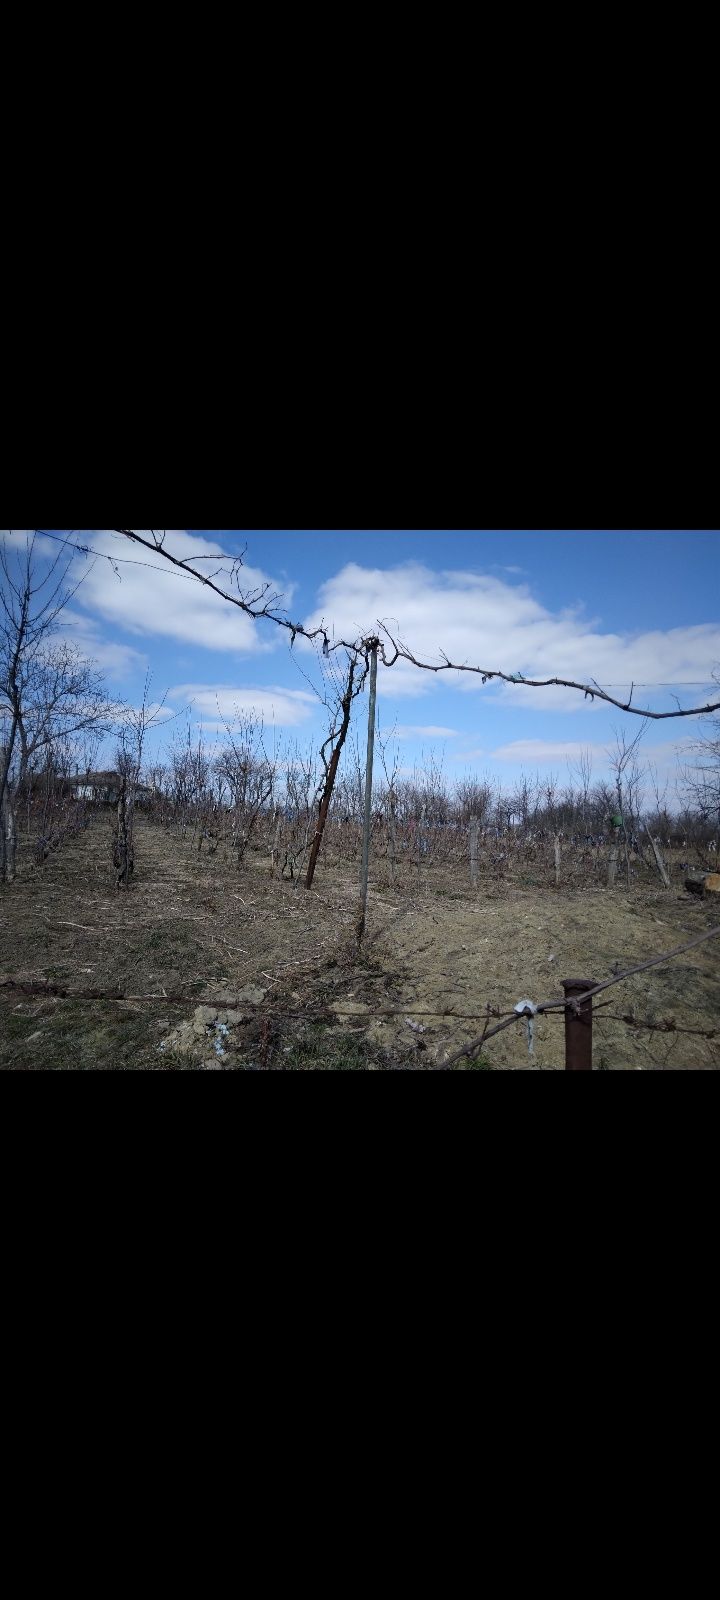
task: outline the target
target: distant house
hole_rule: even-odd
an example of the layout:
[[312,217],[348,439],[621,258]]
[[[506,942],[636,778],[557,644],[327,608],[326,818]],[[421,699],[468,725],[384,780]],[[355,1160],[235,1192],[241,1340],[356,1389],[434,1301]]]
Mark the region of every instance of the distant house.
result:
[[[95,804],[117,805],[120,797],[122,785],[121,775],[115,771],[105,771],[103,772],[88,772],[76,775],[71,784],[72,797],[79,800],[83,799]],[[142,804],[153,792],[151,788],[138,783],[135,787],[135,800]]]
[[116,771],[102,771],[77,774],[71,785],[72,798],[88,800],[96,804],[116,804],[119,798],[122,780]]

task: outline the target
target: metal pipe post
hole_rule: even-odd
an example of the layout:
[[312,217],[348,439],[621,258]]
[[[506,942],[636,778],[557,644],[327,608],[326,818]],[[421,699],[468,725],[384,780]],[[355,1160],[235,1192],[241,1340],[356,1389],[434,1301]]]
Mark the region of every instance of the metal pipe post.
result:
[[[592,998],[580,1005],[579,1010],[568,1007],[565,1011],[565,1070],[592,1070]],[[570,999],[595,987],[595,980],[570,979],[561,981],[567,999]]]
[[365,798],[362,855],[360,879],[360,895],[361,901],[358,928],[358,938],[362,938],[365,926],[369,871],[370,838],[372,814],[372,790],[376,709],[377,669],[378,646],[376,641],[370,650],[370,673]]

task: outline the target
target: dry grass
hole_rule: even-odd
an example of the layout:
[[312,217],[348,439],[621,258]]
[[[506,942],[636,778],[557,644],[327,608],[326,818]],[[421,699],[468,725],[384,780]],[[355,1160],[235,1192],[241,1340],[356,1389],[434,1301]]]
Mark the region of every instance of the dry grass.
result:
[[[0,991],[0,1066],[6,1069],[95,1068],[122,1070],[184,1068],[195,1063],[160,1051],[160,1044],[197,1005],[221,995],[229,1002],[248,983],[265,990],[264,1004],[238,1033],[230,1065],[291,1069],[423,1068],[438,1063],[481,1031],[475,1020],[423,1015],[428,1011],[482,1012],[487,1002],[505,1012],[526,996],[538,1001],[559,993],[561,977],[604,978],[618,961],[620,968],[676,945],[713,923],[712,906],[649,881],[609,893],[598,884],[561,889],[485,876],[473,893],[461,868],[405,875],[394,887],[382,882],[383,862],[374,871],[363,956],[358,958],[353,939],[358,883],[352,866],[320,864],[313,892],[270,877],[266,856],[251,855],[240,872],[219,852],[210,858],[140,817],[136,826],[135,871],[129,894],[116,891],[108,819],[102,816],[38,870],[21,854],[19,881],[0,891],[0,976],[17,980],[54,983],[72,991],[69,1000]],[[658,1020],[672,1015],[680,1026],[713,1027],[720,1011],[720,939],[612,990],[612,1010]],[[718,1042],[632,1032],[596,1010],[595,1066],[612,1068],[715,1067],[720,1063]],[[563,1067],[562,1020],[538,1020],[534,1058],[528,1058],[524,1028],[509,1030],[487,1045],[484,1060],[494,1068]],[[81,999],[86,989],[159,999],[115,1003]]]

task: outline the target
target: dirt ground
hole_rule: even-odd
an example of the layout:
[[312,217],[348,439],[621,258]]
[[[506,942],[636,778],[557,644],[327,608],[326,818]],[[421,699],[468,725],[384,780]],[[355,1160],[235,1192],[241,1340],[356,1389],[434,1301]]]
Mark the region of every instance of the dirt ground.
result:
[[[117,892],[111,858],[111,819],[102,815],[37,869],[21,850],[19,880],[0,890],[0,982],[48,983],[69,993],[60,997],[0,986],[0,1068],[11,1069],[193,1070],[204,1067],[238,1068],[422,1070],[437,1066],[481,1034],[486,1005],[508,1013],[518,1001],[562,998],[561,978],[599,980],[682,943],[718,923],[719,906],[674,888],[550,888],[484,879],[474,892],[457,871],[389,886],[380,863],[371,879],[366,936],[361,957],[356,950],[357,876],[351,865],[320,863],[313,892],[271,877],[267,857],[254,854],[240,870],[219,851],[211,858],[139,817],[136,825],[135,870],[129,894]],[[606,1070],[720,1068],[720,937],[614,987],[595,1001],[593,1065]],[[523,1022],[484,1044],[481,1064],[494,1069],[564,1069],[563,1013],[537,1019],[531,1057]],[[657,1024],[673,1018],[675,1033],[633,1028],[620,1019],[623,1014]],[[123,995],[123,1000],[88,998],[88,990]],[[681,1030],[713,1030],[719,1034],[711,1041]]]

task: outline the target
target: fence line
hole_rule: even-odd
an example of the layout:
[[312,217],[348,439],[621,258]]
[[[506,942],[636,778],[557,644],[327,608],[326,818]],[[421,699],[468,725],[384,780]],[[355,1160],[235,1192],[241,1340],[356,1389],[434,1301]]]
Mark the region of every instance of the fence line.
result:
[[[157,1001],[175,1005],[204,1006],[215,1006],[221,1009],[259,1011],[266,1003],[234,998],[227,993],[220,995],[181,995],[160,991],[142,994],[120,994],[105,990],[89,989],[69,989],[50,982],[0,978],[0,990],[10,989],[31,995],[45,995],[51,998],[97,1001],[106,1000],[115,1003]],[[481,1020],[487,1013],[461,1013],[450,1010],[412,1009],[412,1015],[457,1020]],[[408,1005],[397,1008],[366,1008],[367,1016],[407,1016]],[[306,1009],[272,1010],[275,1016],[311,1018],[315,1014]],[[326,1017],[330,1010],[336,1015],[332,1005],[325,1004],[317,1009],[317,1015]],[[492,1017],[511,1017],[514,1013],[491,1008]],[[348,1013],[348,1018],[362,1016],[362,1012]]]
[[[483,1034],[444,1062],[435,1064],[431,1070],[449,1070],[462,1060],[477,1054],[487,1041],[515,1024],[542,1015],[552,1016],[562,1011],[567,1021],[569,1017],[588,1022],[592,1027],[592,1007],[585,1009],[595,996],[639,973],[665,963],[720,935],[720,924],[668,952],[655,956],[580,992],[575,992],[562,999],[550,999],[520,1010],[502,1012],[488,1004],[484,1013],[468,1014],[448,1010],[436,1011],[429,1009],[413,1010],[413,1016],[429,1016],[457,1021],[485,1019]],[[226,993],[221,996],[189,996],[158,992],[141,995],[114,994],[105,990],[72,990],[53,983],[4,978],[0,982],[0,989],[61,999],[98,1000],[114,1003],[142,1003],[157,1001],[172,1005],[215,1006],[219,1008],[257,1011],[264,1002],[256,1003],[231,997]],[[619,1020],[632,1027],[671,1034],[680,1033],[707,1039],[714,1039],[720,1030],[706,1031],[679,1027],[671,1018],[659,1023],[607,1012],[604,1020]],[[278,1018],[311,1021],[327,1020],[330,1014],[337,1021],[337,1010],[326,1004],[314,1011],[268,1008],[267,1014]],[[408,1008],[367,1007],[364,1014],[373,1017],[406,1016]],[[495,1027],[489,1028],[488,1023],[492,1017],[500,1018]],[[362,1016],[361,1011],[348,1013],[348,1020]],[[569,1050],[566,1033],[566,1058]]]
[[631,1027],[666,1033],[675,1033],[695,1036],[703,1039],[712,1040],[720,1037],[720,1028],[715,1028],[708,1030],[686,1028],[679,1025],[671,1017],[658,1023],[643,1019],[636,1019],[630,1014],[619,1014],[608,1012],[599,1018],[601,1022],[605,1020],[614,1020],[621,1021]]

